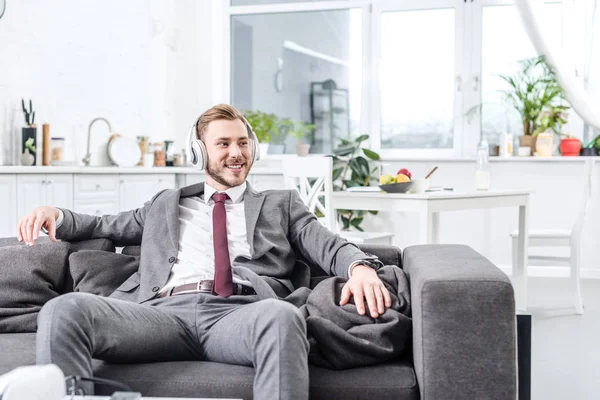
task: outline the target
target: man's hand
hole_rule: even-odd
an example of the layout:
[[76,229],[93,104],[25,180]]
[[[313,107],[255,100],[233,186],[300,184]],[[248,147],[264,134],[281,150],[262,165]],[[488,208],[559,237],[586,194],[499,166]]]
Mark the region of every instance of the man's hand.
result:
[[357,265],[353,270],[351,277],[342,289],[340,306],[347,304],[353,294],[355,304],[360,315],[365,315],[365,308],[364,299],[366,299],[371,317],[376,318],[385,312],[385,308],[391,307],[392,301],[389,292],[377,275],[375,270],[367,266],[361,265]]
[[55,235],[56,231],[56,221],[59,216],[59,210],[53,207],[46,206],[36,208],[29,214],[23,217],[19,222],[17,228],[17,237],[19,242],[24,241],[28,246],[32,246],[37,239],[42,226],[48,231],[49,240],[56,241]]

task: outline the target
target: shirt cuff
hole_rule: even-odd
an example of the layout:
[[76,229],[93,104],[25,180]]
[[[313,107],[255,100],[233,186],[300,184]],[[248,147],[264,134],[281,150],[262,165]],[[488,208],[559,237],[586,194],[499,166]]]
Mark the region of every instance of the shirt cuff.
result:
[[[60,209],[58,209],[59,213],[59,215],[55,222],[56,226],[56,229],[58,229],[63,222],[64,218],[64,212]],[[46,234],[48,234],[48,230],[43,227],[40,229]]]

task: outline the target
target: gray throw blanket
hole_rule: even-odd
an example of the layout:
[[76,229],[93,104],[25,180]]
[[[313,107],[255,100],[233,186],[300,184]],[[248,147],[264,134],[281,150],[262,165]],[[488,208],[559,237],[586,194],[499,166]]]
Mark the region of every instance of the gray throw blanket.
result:
[[[342,288],[347,280],[341,277],[329,277],[317,284],[312,290],[306,287],[299,288],[283,300],[290,302],[299,307],[306,319],[308,335],[310,346],[309,361],[313,364],[331,369],[345,369],[382,363],[396,358],[409,347],[412,328],[409,283],[402,269],[392,265],[379,268],[377,273],[391,294],[392,306],[376,319],[369,316],[367,311],[365,315],[358,315],[352,296],[349,303],[340,308],[339,304]],[[236,269],[236,273],[251,281],[258,295],[262,297],[276,297],[273,291],[261,278],[244,268]]]

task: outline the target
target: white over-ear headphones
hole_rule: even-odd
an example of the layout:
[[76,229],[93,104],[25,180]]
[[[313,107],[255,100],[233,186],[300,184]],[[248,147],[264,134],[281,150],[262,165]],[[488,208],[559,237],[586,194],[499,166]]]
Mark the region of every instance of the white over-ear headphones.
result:
[[[189,163],[200,171],[202,171],[207,167],[208,157],[206,147],[202,141],[197,138],[196,129],[197,131],[197,124],[200,118],[199,116],[192,126],[188,134],[186,151],[188,160]],[[243,116],[242,121],[245,125],[247,129],[249,138],[250,139],[249,143],[251,154],[250,158],[251,158],[253,164],[260,159],[260,149],[258,140],[251,126]]]

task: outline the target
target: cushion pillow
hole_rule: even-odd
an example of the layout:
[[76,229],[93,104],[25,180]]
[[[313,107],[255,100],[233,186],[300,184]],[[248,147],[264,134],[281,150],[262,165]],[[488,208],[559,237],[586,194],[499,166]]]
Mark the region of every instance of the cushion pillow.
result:
[[44,304],[61,293],[66,273],[70,244],[66,242],[50,242],[30,246],[20,245],[0,247],[0,300],[0,333],[17,332],[35,332],[37,328],[37,314]]
[[69,257],[69,268],[73,281],[73,290],[76,292],[84,292],[96,294],[102,296],[108,296],[134,273],[137,272],[139,265],[139,257],[97,250],[83,250],[71,254]]

